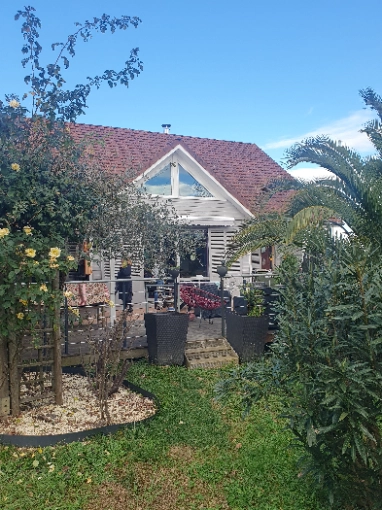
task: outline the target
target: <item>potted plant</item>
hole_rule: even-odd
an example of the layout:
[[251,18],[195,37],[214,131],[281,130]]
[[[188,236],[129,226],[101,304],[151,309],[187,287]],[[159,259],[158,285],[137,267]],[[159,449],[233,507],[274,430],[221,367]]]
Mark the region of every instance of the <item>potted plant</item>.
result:
[[189,319],[187,314],[177,312],[177,304],[178,282],[179,270],[172,268],[168,272],[174,282],[174,311],[159,312],[153,313],[146,313],[144,317],[147,337],[149,357],[150,362],[160,365],[182,365],[184,361],[185,345],[187,339],[188,325]]
[[227,340],[238,355],[241,362],[245,362],[253,360],[254,358],[263,354],[265,345],[267,341],[269,318],[265,311],[265,307],[263,290],[250,284],[245,284],[240,291],[244,299],[247,307],[247,315],[240,315],[231,311],[227,311],[226,317],[227,325]]

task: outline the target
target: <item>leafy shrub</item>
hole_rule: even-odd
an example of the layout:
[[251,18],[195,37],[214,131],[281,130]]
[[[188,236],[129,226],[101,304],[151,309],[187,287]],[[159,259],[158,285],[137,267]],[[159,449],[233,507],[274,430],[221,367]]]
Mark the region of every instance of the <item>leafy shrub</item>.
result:
[[55,305],[59,304],[62,300],[62,290],[52,288],[52,282],[59,270],[64,274],[77,265],[72,256],[66,255],[64,250],[58,247],[61,240],[57,237],[45,238],[29,226],[13,231],[5,227],[0,229],[0,339],[7,338],[13,333],[20,335],[22,330],[30,330],[33,336],[39,328],[42,314],[53,314]]
[[271,358],[262,363],[242,367],[231,372],[230,377],[221,383],[217,393],[223,395],[233,387],[239,388],[243,399],[250,406],[272,389],[278,389],[283,397],[284,417],[288,419],[288,426],[294,436],[293,444],[303,449],[305,453],[301,460],[301,473],[311,475],[320,488],[328,497],[331,505],[341,505],[340,508],[378,508],[382,485],[382,440],[381,433],[382,399],[382,260],[370,247],[365,247],[355,242],[334,242],[303,271],[296,269],[297,265],[288,260],[287,269],[280,268],[280,278],[283,285],[279,307],[279,330]]
[[241,289],[241,293],[245,299],[247,303],[248,316],[259,317],[263,315],[265,311],[263,289],[257,288],[250,284],[245,284]]

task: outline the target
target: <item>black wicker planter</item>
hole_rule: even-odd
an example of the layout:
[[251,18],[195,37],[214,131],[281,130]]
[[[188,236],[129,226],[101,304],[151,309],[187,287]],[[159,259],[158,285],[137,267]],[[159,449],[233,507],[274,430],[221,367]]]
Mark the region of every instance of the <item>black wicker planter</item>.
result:
[[259,317],[240,315],[233,312],[227,311],[226,315],[227,333],[227,340],[238,355],[241,362],[247,362],[252,360],[259,356],[263,355],[264,351],[264,347],[267,341],[268,326],[270,318],[266,315]]
[[187,338],[188,325],[189,321],[188,314],[184,314],[173,312],[165,312],[161,313],[148,313],[144,315],[147,338],[149,357],[150,362],[160,365],[182,365],[184,361],[185,345]]

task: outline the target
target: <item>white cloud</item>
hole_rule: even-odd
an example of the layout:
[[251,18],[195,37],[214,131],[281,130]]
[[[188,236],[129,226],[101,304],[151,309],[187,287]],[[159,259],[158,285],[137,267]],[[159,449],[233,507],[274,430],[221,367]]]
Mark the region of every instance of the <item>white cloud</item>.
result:
[[373,145],[369,141],[365,134],[358,132],[367,121],[375,118],[375,114],[369,110],[359,110],[346,117],[338,120],[314,130],[297,136],[268,143],[263,146],[263,150],[274,149],[288,148],[297,142],[299,142],[306,138],[321,135],[327,135],[334,140],[338,141],[341,140],[343,144],[361,153],[375,153]]
[[312,181],[318,178],[334,178],[334,175],[330,172],[320,167],[315,168],[298,168],[293,170],[289,170],[290,174],[297,179],[307,181]]

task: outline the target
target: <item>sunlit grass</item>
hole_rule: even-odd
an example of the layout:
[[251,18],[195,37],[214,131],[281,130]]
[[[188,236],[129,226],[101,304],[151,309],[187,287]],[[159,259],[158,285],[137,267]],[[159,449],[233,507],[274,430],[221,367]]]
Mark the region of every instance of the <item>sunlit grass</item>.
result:
[[160,409],[156,417],[146,424],[139,424],[134,428],[122,429],[115,435],[97,437],[85,442],[41,449],[22,449],[0,446],[0,509],[5,510],[39,510],[58,509],[69,510],[170,509],[299,510],[321,510],[307,482],[298,478],[296,463],[298,453],[288,448],[289,436],[282,421],[277,418],[278,399],[257,406],[244,421],[234,399],[225,408],[213,402],[213,389],[220,373],[213,370],[187,370],[182,367],[165,368],[138,363],[131,368],[128,378],[134,383],[156,394],[160,402]]

